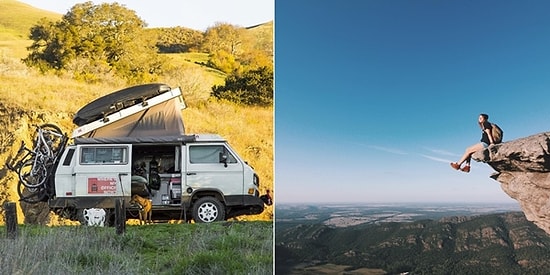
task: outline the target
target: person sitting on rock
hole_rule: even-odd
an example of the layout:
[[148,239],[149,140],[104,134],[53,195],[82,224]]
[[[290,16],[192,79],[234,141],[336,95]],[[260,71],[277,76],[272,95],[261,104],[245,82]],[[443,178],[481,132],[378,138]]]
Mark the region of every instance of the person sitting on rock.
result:
[[[482,131],[481,142],[473,145],[467,148],[466,149],[460,161],[450,163],[451,167],[456,170],[460,170],[467,173],[470,171],[470,167],[471,155],[477,151],[487,148],[490,144],[495,144],[495,140],[492,134],[492,124],[488,120],[489,116],[486,114],[480,114],[478,119],[478,123]],[[464,167],[461,167],[463,163],[465,163]]]

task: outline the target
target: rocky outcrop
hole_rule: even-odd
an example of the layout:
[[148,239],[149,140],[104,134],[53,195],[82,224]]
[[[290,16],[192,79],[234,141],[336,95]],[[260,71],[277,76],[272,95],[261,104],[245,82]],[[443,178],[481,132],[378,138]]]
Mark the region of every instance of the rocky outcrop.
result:
[[501,183],[501,188],[512,198],[518,201],[527,219],[533,222],[547,233],[550,234],[550,132],[538,134],[491,146],[481,151],[476,152],[471,156],[474,160],[487,163],[496,171],[490,177]]

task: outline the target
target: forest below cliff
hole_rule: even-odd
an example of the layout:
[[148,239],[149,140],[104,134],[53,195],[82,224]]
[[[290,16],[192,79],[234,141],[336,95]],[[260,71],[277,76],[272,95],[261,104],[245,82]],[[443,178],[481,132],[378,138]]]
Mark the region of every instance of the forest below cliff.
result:
[[521,211],[478,216],[449,217],[438,220],[424,220],[402,223],[393,222],[374,224],[364,224],[339,228],[318,223],[286,222],[277,222],[275,257],[277,274],[311,274],[333,270],[340,266],[340,271],[351,274],[359,270],[373,272],[370,274],[396,274],[408,272],[412,274],[543,274],[550,270],[550,265],[547,260],[550,255],[550,236],[527,220]]

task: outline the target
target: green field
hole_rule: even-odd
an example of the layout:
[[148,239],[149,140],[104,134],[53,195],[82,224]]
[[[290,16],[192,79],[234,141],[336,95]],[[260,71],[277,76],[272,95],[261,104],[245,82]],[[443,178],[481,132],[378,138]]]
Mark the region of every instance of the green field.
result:
[[[273,242],[272,238],[273,224],[269,222],[224,222],[209,224],[160,224],[141,226],[127,226],[125,234],[117,235],[114,228],[98,227],[72,226],[47,227],[41,226],[19,226],[18,237],[14,239],[0,237],[0,274],[271,274],[273,267]],[[2,233],[6,232],[6,227],[0,227]]]

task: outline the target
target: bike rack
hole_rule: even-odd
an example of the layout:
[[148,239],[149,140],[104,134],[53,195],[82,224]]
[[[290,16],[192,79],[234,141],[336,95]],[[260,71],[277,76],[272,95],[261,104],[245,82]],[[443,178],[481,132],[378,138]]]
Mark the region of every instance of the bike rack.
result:
[[[55,193],[53,182],[53,176],[60,157],[68,141],[68,137],[56,126],[52,124],[45,124],[37,127],[37,135],[34,140],[33,144],[33,148],[28,148],[22,140],[21,146],[16,154],[6,165],[8,169],[17,173],[19,178],[18,185],[18,193],[22,202],[35,203],[46,200],[50,195]],[[39,175],[39,183],[31,186],[26,180],[27,175],[21,174],[28,172],[21,170],[32,161],[30,173],[35,173],[37,169],[45,169],[44,175]],[[57,148],[50,147],[54,140],[45,137],[43,133],[55,135],[60,139],[56,142]],[[43,146],[46,146],[46,156],[43,150]],[[51,128],[53,129],[44,130],[41,128]],[[42,167],[36,168],[35,164]]]

